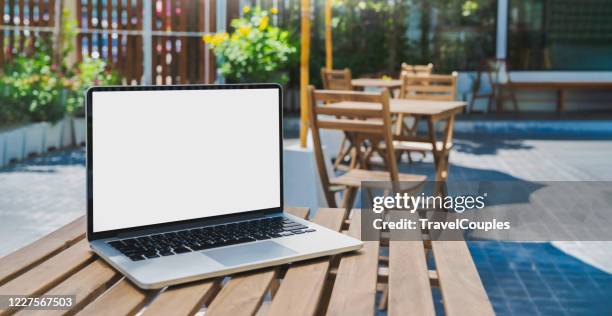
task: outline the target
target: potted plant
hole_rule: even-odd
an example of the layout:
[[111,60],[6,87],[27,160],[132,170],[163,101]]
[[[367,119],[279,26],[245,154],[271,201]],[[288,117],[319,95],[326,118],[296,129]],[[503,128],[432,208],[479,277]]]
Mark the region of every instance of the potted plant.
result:
[[116,85],[120,83],[118,76],[113,72],[107,70],[106,64],[102,59],[86,58],[81,63],[76,66],[75,74],[72,78],[65,81],[66,91],[66,106],[67,112],[73,116],[73,120],[74,141],[76,145],[84,145],[86,136],[85,107],[85,92],[89,87],[97,85]]
[[25,112],[20,109],[15,107],[9,99],[10,84],[4,75],[0,80],[0,163],[0,167],[12,160],[17,160],[22,158],[23,154],[23,130],[19,127],[24,124],[27,120]]
[[2,168],[4,166],[5,162],[4,163],[5,149],[5,143],[4,136],[1,132],[0,134],[0,168]]
[[[42,154],[46,149],[46,131],[49,126],[54,125],[64,116],[65,110],[60,98],[61,81],[53,67],[49,55],[43,49],[30,57],[24,56],[16,56],[5,68],[5,74],[2,78],[2,83],[4,90],[3,100],[5,105],[23,113],[31,123],[22,127],[24,140],[22,148],[23,152],[22,156],[27,156],[33,154]],[[19,144],[15,143],[7,147],[12,150]]]
[[17,161],[23,159],[24,155],[23,145],[24,143],[24,128],[16,128],[8,131],[4,133],[5,144],[4,162],[5,164]]
[[270,22],[271,16],[278,13],[278,9],[272,8],[269,12],[258,7],[252,8],[246,5],[243,9],[243,17],[234,19],[230,22],[234,33],[219,33],[204,36],[203,40],[212,48],[216,56],[220,57],[220,65],[219,72],[225,77],[228,82],[235,83],[262,82],[274,82],[285,84],[288,80],[286,69],[292,61],[292,56],[296,51],[296,47],[290,41],[289,32],[271,24]]
[[[100,59],[86,59],[75,65],[68,65],[66,61],[69,54],[74,48],[76,32],[76,21],[69,19],[65,10],[60,34],[57,39],[61,45],[52,45],[50,38],[43,38],[34,42],[35,48],[34,53],[17,55],[3,67],[3,74],[0,78],[0,141],[2,145],[0,156],[0,166],[7,161],[19,160],[31,154],[40,154],[49,149],[55,149],[73,144],[73,139],[76,144],[83,144],[85,140],[84,104],[85,100],[84,93],[87,88],[93,85],[110,85],[119,83],[118,77],[107,69],[106,64]],[[74,132],[71,127],[72,119],[66,113],[74,117],[76,122]]]

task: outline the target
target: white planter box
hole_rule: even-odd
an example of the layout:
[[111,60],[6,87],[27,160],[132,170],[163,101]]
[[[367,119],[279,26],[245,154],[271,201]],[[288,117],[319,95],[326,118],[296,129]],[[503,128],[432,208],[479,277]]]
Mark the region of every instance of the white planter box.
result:
[[[314,151],[312,147],[302,148],[298,144],[284,147],[283,161],[284,177],[284,205],[306,207],[310,208],[311,216],[315,214],[318,209],[322,207],[328,207],[322,188],[317,167]],[[332,175],[332,169],[331,162],[326,161],[326,167],[328,175]]]
[[34,123],[23,127],[25,140],[24,138],[23,155],[25,157],[35,154],[42,154],[44,146],[45,136],[44,132],[48,123],[43,122],[41,123]]
[[44,132],[45,136],[44,149],[45,151],[50,150],[56,150],[62,148],[62,135],[64,127],[64,120],[61,120],[53,124],[51,123],[46,123]]
[[2,168],[3,167],[5,163],[4,159],[5,153],[5,139],[4,134],[0,133],[0,168]]
[[73,122],[73,118],[67,116],[62,119],[62,121],[63,127],[61,135],[60,146],[63,148],[71,146],[74,144],[73,133],[73,128],[72,130]]
[[[321,143],[322,143],[325,154],[329,160],[336,157],[341,147],[344,136],[343,132],[334,130],[325,130],[321,129],[320,132]],[[312,141],[312,132],[309,128],[308,132],[307,145],[310,149],[313,146]]]
[[13,161],[21,160],[24,156],[24,128],[18,128],[4,133],[5,147],[4,159],[4,163],[7,164]]
[[85,145],[86,137],[86,125],[85,118],[73,118],[74,143],[77,146],[81,146]]

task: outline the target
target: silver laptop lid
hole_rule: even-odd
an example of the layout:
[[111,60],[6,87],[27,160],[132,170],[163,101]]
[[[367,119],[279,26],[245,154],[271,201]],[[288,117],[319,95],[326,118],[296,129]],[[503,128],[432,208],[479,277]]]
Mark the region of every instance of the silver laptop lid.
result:
[[88,238],[93,239],[136,228],[155,228],[161,225],[183,223],[194,220],[257,211],[282,209],[282,163],[281,90],[278,85],[256,85],[92,88],[88,94]]

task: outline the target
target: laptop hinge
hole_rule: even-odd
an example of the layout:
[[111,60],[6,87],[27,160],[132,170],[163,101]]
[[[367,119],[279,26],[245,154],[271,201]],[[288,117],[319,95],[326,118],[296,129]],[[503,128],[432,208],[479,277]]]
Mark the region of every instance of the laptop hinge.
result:
[[169,224],[162,227],[141,229],[135,229],[131,231],[119,233],[113,237],[117,238],[127,238],[146,235],[156,234],[179,230],[190,229],[206,226],[220,225],[239,221],[250,220],[278,215],[282,214],[282,210],[277,211],[247,214],[231,216],[220,219],[205,219],[183,224]]

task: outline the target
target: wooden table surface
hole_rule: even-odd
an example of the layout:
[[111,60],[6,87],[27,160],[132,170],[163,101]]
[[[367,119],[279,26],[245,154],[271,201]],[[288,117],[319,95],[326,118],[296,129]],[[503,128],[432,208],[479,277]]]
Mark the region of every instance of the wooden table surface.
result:
[[[424,100],[402,99],[391,99],[389,104],[391,112],[397,114],[430,116],[443,115],[447,113],[455,113],[460,112],[467,103],[463,101],[436,101]],[[380,109],[382,105],[375,103],[345,101],[341,101],[343,102],[333,103],[326,106],[327,107],[352,108],[367,109]]]
[[[166,288],[162,290],[141,290],[90,251],[84,234],[86,218],[82,217],[14,253],[0,259],[0,295],[76,295],[76,303],[71,310],[0,310],[0,315],[59,315],[68,314],[89,315],[133,315],[139,313],[146,315],[192,315],[204,309],[207,315],[372,315],[376,309],[375,302],[377,293],[382,292],[389,315],[435,315],[432,287],[440,287],[446,315],[490,315],[494,314],[465,242],[461,241],[367,241],[360,251],[338,256],[322,258],[233,275],[228,278],[214,278]],[[311,221],[359,238],[361,231],[361,212],[355,209],[348,220],[344,209],[320,209]],[[287,208],[290,213],[308,219],[308,208]],[[433,252],[436,270],[428,270],[428,252]],[[383,247],[389,247],[389,258],[380,257],[379,250]]]
[[367,87],[380,88],[384,88],[395,89],[401,87],[401,80],[395,79],[368,78],[360,78],[351,80],[351,84],[355,87],[363,88]]

